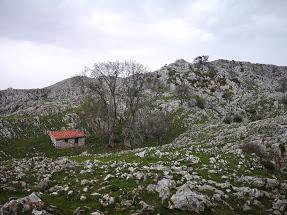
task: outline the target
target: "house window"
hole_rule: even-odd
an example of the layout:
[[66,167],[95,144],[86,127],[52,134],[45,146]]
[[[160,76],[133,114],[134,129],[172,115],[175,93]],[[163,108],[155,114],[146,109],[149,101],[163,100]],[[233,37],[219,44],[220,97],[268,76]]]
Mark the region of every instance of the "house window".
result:
[[80,138],[75,138],[75,143],[78,143],[78,139]]
[[68,139],[65,139],[66,144],[68,141]]

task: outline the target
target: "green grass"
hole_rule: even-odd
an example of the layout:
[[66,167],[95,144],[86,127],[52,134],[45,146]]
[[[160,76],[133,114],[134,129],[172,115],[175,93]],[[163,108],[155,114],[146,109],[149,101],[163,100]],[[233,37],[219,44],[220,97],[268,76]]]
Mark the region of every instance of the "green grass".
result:
[[14,158],[21,158],[30,157],[37,154],[44,155],[48,157],[54,158],[62,156],[65,156],[76,155],[88,149],[85,147],[76,148],[62,149],[58,149],[54,147],[49,137],[47,136],[39,136],[32,139],[21,139],[1,140],[0,142],[1,150],[5,152],[8,156],[2,156],[0,157],[0,161],[6,160]]
[[4,204],[11,196],[19,198],[23,197],[30,194],[31,193],[24,192],[19,190],[15,192],[13,192],[13,194],[10,192],[4,191],[0,189],[0,204]]

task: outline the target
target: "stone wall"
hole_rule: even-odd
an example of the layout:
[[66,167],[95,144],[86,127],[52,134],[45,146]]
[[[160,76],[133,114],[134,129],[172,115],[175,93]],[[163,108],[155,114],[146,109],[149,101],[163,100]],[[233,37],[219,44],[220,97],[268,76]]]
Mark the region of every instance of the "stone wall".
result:
[[74,138],[68,139],[67,143],[65,140],[66,139],[60,140],[52,140],[54,144],[55,147],[58,148],[66,148],[77,147],[85,145],[85,138],[83,137],[78,139],[78,143],[75,143],[75,139]]

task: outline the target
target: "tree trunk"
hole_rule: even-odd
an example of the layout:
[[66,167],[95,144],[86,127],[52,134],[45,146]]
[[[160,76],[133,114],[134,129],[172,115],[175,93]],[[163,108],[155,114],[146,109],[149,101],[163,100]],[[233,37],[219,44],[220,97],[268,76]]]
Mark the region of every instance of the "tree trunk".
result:
[[160,146],[160,136],[157,136],[157,146]]
[[109,139],[108,146],[114,148],[115,146],[115,138],[114,131],[112,131],[109,136]]

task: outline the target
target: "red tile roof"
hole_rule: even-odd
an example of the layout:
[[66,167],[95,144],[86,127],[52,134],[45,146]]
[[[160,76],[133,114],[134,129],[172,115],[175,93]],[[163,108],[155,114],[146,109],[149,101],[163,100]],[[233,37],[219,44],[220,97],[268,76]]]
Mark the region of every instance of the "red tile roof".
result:
[[49,132],[51,136],[52,136],[56,139],[60,139],[75,138],[84,137],[87,135],[83,132],[78,130],[67,130],[63,131],[51,131]]

